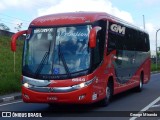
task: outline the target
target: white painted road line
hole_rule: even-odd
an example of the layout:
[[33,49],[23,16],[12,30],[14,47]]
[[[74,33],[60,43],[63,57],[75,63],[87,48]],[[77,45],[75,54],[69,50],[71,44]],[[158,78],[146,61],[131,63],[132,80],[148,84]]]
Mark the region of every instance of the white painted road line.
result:
[[153,105],[152,108],[156,107],[160,107],[160,104],[156,105]]
[[[139,112],[136,114],[141,114],[145,111],[146,111],[154,105],[159,101],[160,101],[160,96],[152,102],[144,108]],[[139,117],[133,117],[129,119],[132,120],[134,120]]]
[[11,101],[15,99],[14,96],[10,96],[12,97],[7,97],[1,99],[5,102]]
[[22,99],[21,101],[11,102],[12,103],[1,104],[0,107],[8,105],[14,104],[22,102]]

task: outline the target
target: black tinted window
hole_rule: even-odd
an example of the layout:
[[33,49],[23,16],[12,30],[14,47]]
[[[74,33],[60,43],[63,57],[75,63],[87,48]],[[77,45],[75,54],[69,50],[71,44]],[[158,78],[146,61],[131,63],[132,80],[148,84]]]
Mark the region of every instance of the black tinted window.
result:
[[[133,29],[129,27],[123,26],[125,25],[110,22],[109,24],[108,37],[108,52],[110,52],[114,50],[120,50],[137,51],[149,51],[150,48],[149,43],[149,38],[148,34],[141,32],[135,29]],[[123,29],[125,29],[124,33],[123,34]],[[114,25],[114,30],[113,28]]]

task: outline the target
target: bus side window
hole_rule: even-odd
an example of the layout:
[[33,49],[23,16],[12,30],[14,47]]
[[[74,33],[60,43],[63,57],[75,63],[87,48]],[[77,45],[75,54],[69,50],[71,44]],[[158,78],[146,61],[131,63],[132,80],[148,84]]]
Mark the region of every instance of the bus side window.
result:
[[108,37],[109,35],[108,40],[108,53],[109,53],[116,49],[116,43],[115,36],[111,33],[109,31]]
[[102,28],[99,32],[98,30],[97,37],[96,46],[93,50],[94,54],[93,55],[93,59],[94,69],[100,64],[103,59],[104,51],[105,42],[106,36],[106,21],[102,20],[101,20],[95,23],[95,26],[98,26],[96,25],[100,26]]
[[138,36],[136,40],[136,46],[137,44],[136,48],[136,51],[145,51],[145,45],[144,34],[142,32],[138,31]]
[[109,23],[108,37],[108,41],[107,45],[108,43],[107,54],[109,54],[114,50],[120,50],[127,49],[127,47],[125,43],[126,43],[125,36],[127,35],[121,33],[121,31],[118,31],[118,28],[115,28],[115,30],[111,29],[113,24],[114,26],[115,24],[121,26],[126,27],[122,24],[121,24],[117,23],[119,24],[110,22]]
[[145,41],[145,52],[148,52],[150,49],[149,37],[146,33],[144,37]]
[[136,50],[135,49],[135,43],[136,35],[137,35],[135,30],[128,28],[127,27],[126,34],[123,40],[124,40],[124,44],[125,48],[123,48],[123,50],[132,51]]

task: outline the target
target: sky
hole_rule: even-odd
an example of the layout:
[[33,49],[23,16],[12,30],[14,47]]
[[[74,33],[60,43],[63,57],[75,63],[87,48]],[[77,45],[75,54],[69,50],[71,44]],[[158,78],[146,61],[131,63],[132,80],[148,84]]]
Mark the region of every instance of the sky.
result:
[[[18,24],[22,24],[21,30],[23,30],[27,29],[30,22],[37,17],[44,15],[58,13],[68,12],[85,11],[91,11],[106,12],[122,19],[126,21],[143,29],[144,29],[143,20],[143,15],[145,19],[145,30],[149,33],[150,37],[150,41],[151,51],[154,56],[155,52],[156,36],[156,32],[160,27],[160,9],[159,4],[160,6],[160,0],[107,0],[0,0],[0,23],[4,23],[6,25],[10,28],[10,31],[15,32],[17,31]],[[158,46],[160,46],[160,32],[159,30],[157,39],[158,43]]]

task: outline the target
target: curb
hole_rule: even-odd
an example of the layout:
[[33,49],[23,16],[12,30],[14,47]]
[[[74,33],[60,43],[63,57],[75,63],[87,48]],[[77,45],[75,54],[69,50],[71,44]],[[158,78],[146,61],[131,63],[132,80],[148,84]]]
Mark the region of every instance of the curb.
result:
[[155,74],[160,73],[160,71],[155,71],[151,72],[151,74]]
[[1,98],[0,99],[0,103],[7,102],[11,101],[16,100],[22,99],[22,95],[20,93],[17,95],[12,96],[12,95],[7,97]]

